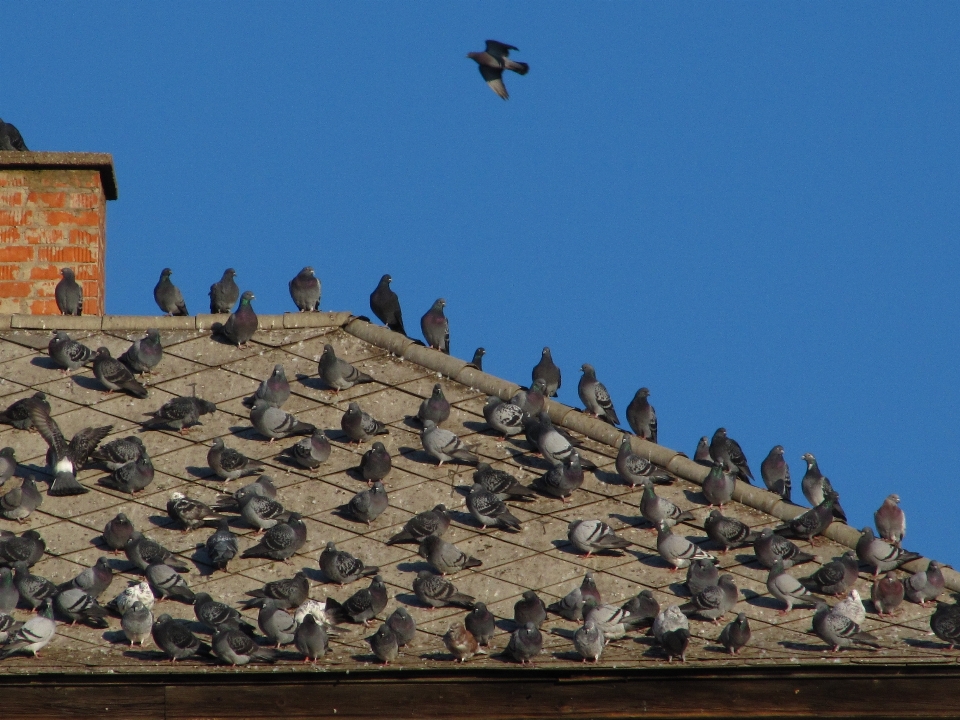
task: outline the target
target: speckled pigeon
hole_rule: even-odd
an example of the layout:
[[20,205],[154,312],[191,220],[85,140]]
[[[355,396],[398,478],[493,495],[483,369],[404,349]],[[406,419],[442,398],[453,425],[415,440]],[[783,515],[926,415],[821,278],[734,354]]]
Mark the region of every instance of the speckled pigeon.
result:
[[226,447],[221,438],[215,438],[207,455],[207,463],[217,476],[225,480],[234,480],[243,476],[263,472],[263,466],[234,449]]
[[829,607],[824,603],[818,603],[813,617],[812,628],[816,635],[830,646],[835,653],[844,647],[848,647],[856,643],[878,648],[882,647],[879,639],[869,633],[861,631],[859,625],[846,616]]
[[183,435],[191,426],[202,424],[199,419],[202,415],[215,413],[218,407],[213,403],[197,397],[188,396],[175,398],[167,402],[156,411],[145,414],[152,418],[144,423],[145,427],[154,428],[165,426],[171,429],[180,431]]
[[568,523],[568,539],[573,546],[588,557],[593,553],[613,552],[615,554],[620,554],[618,551],[633,545],[633,542],[620,537],[616,533],[610,526],[599,520],[576,520]]
[[385,609],[388,599],[386,587],[381,576],[375,575],[368,588],[360,589],[342,603],[332,598],[327,598],[327,610],[333,620],[337,624],[345,622],[361,623],[366,625]]
[[149,392],[133,375],[128,367],[112,357],[108,348],[99,347],[93,362],[93,373],[103,386],[107,388],[108,393],[120,390],[125,392],[136,398],[146,398]]
[[413,543],[418,544],[428,536],[443,536],[450,524],[450,518],[446,508],[442,503],[430,510],[421,512],[408,520],[402,530],[387,540],[386,544],[391,545],[399,543]]
[[206,540],[205,547],[208,557],[215,568],[225,570],[229,562],[236,557],[239,551],[238,537],[229,529],[227,518],[220,518],[217,528]]
[[310,437],[305,437],[286,450],[296,465],[306,469],[316,469],[329,458],[332,451],[332,447],[323,430],[317,428]]
[[942,640],[948,643],[948,650],[953,650],[955,645],[960,644],[960,605],[944,603],[938,601],[936,611],[930,616],[930,627],[934,634]]
[[572,449],[563,464],[556,466],[534,481],[534,486],[545,494],[568,502],[571,494],[582,486],[584,479],[584,475],[579,453]]
[[731,574],[725,573],[719,577],[717,585],[706,587],[688,602],[681,605],[679,610],[687,615],[695,614],[712,621],[716,622],[735,606],[739,598],[739,591]]
[[483,409],[485,419],[492,429],[503,438],[516,435],[522,432],[524,413],[519,406],[503,401],[498,396],[489,396]]
[[0,423],[4,424],[8,424],[20,430],[28,430],[32,428],[33,424],[29,414],[29,407],[34,404],[40,403],[46,407],[48,414],[50,411],[50,406],[47,400],[46,394],[38,391],[30,397],[18,399],[11,404],[6,410],[0,412]]
[[189,568],[178,558],[157,542],[135,531],[124,549],[128,559],[142,571],[146,571],[148,566],[158,563],[165,563],[178,572],[188,572]]
[[506,530],[521,530],[520,520],[511,514],[505,503],[481,484],[475,483],[468,494],[466,500],[466,504],[469,512],[484,530],[487,526],[499,527]]
[[732,548],[755,543],[759,536],[757,532],[752,530],[745,524],[735,518],[723,516],[720,511],[715,509],[711,511],[704,523],[704,528],[711,539],[723,547],[723,553]]
[[687,568],[687,573],[685,584],[691,596],[695,596],[701,592],[707,587],[717,585],[719,580],[719,572],[714,561],[706,558],[700,558],[692,561]]
[[298,513],[291,513],[290,518],[287,522],[278,523],[269,529],[257,545],[248,549],[242,554],[241,558],[254,558],[259,557],[284,561],[291,557],[302,547],[306,540],[306,527]]
[[419,600],[428,607],[441,607],[452,605],[470,609],[476,599],[464,593],[459,592],[452,582],[443,577],[428,570],[421,570],[413,582],[413,590]]
[[379,567],[374,566],[366,566],[362,561],[348,552],[337,549],[334,541],[329,541],[319,557],[319,566],[329,580],[342,586],[368,576],[378,574]]
[[592,365],[585,364],[580,367],[583,374],[578,385],[578,393],[587,413],[616,426],[621,424],[613,406],[612,400],[605,386],[597,380],[595,371]]
[[722,463],[726,471],[735,473],[742,480],[751,484],[753,477],[744,454],[739,444],[728,436],[725,428],[718,428],[711,440],[709,447],[710,456],[714,461]]
[[771,568],[778,559],[782,560],[785,567],[807,563],[817,558],[813,555],[803,552],[792,542],[775,533],[772,528],[767,527],[763,529],[754,544],[754,552],[759,563],[767,568]]
[[285,374],[283,364],[275,364],[270,376],[262,381],[256,392],[251,396],[244,399],[243,404],[247,407],[253,407],[258,398],[279,409],[289,398],[291,393],[290,386]]
[[172,662],[185,659],[199,653],[209,653],[210,647],[199,640],[187,627],[182,621],[173,619],[169,614],[161,614],[153,624],[152,635],[154,642]]
[[502,500],[526,500],[535,498],[536,494],[532,489],[522,484],[511,474],[503,470],[495,469],[487,463],[483,462],[477,464],[476,470],[473,475],[474,484],[479,484]]
[[658,470],[656,466],[648,459],[633,453],[630,436],[625,434],[622,438],[616,461],[616,468],[619,475],[629,486],[634,487],[639,484],[669,484],[673,482],[673,477],[666,473]]
[[822,594],[839,596],[845,594],[854,584],[859,576],[859,564],[853,551],[847,551],[839,558],[823,565],[808,577],[801,578],[800,582],[809,590]]
[[784,524],[774,528],[774,532],[796,538],[813,542],[815,537],[823,533],[832,522],[835,516],[833,510],[837,497],[835,493],[830,493],[823,502]]
[[96,353],[88,347],[70,338],[66,332],[56,331],[48,345],[48,353],[51,359],[66,372],[74,371],[93,360]]

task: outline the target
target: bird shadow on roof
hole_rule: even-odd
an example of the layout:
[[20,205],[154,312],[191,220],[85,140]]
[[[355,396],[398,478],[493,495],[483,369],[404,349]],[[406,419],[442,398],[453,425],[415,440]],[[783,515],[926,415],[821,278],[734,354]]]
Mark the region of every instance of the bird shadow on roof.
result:
[[826,649],[829,649],[823,644],[811,644],[798,642],[790,640],[782,640],[778,644],[788,649],[797,651],[808,652],[822,652]]
[[93,391],[95,390],[104,391],[105,389],[103,385],[96,378],[76,374],[71,376],[71,378],[75,384],[84,389]]
[[41,368],[54,370],[61,369],[49,356],[36,356],[30,360],[30,364]]
[[409,572],[418,573],[421,571],[433,571],[432,566],[428,563],[424,561],[414,561],[410,562],[402,562],[397,565],[397,570],[404,572]]

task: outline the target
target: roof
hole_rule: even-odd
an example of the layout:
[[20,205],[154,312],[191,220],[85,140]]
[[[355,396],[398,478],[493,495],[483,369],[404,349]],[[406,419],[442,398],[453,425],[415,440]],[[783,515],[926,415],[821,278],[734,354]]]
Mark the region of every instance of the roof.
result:
[[104,194],[107,200],[116,200],[118,196],[118,188],[112,154],[108,153],[74,152],[62,152],[8,151],[0,154],[0,169],[9,168],[19,168],[27,170],[44,170],[48,169],[65,170],[91,169],[99,172]]
[[[446,426],[477,447],[481,457],[528,483],[549,467],[519,437],[502,442],[487,432],[481,409],[488,393],[508,398],[518,387],[345,312],[260,316],[262,328],[245,349],[211,340],[208,329],[215,316],[176,318],[6,316],[0,319],[0,406],[40,390],[48,395],[53,415],[68,437],[84,426],[114,425],[106,441],[140,432],[143,416],[177,395],[195,394],[216,403],[219,410],[186,436],[166,429],[141,432],[157,471],[154,483],[133,497],[96,484],[106,470],[89,466],[78,477],[91,491],[79,497],[50,497],[21,525],[0,519],[1,529],[39,529],[49,553],[32,570],[57,582],[68,580],[105,553],[97,544],[106,521],[124,511],[140,529],[188,561],[190,587],[233,605],[249,590],[303,568],[312,581],[311,597],[344,599],[365,583],[343,587],[323,583],[316,559],[327,540],[380,568],[391,594],[386,613],[403,604],[418,622],[418,638],[389,669],[376,664],[364,639],[372,630],[355,626],[331,644],[331,653],[315,667],[301,664],[292,649],[277,666],[251,665],[238,669],[187,660],[162,667],[166,679],[203,670],[204,677],[278,673],[291,680],[314,672],[352,673],[352,677],[467,677],[518,671],[496,655],[510,637],[514,604],[525,589],[534,589],[548,604],[578,586],[586,570],[593,571],[605,602],[618,603],[649,587],[663,606],[686,600],[683,572],[671,572],[656,552],[656,537],[639,517],[640,488],[630,489],[617,477],[614,462],[621,432],[560,403],[547,404],[553,420],[583,439],[583,455],[598,466],[568,503],[542,497],[510,508],[523,523],[522,533],[480,529],[467,513],[458,486],[471,485],[472,466],[439,466],[421,450],[418,424],[410,419],[438,381],[455,408]],[[784,617],[765,587],[766,573],[747,548],[718,555],[722,569],[733,574],[743,596],[734,611],[746,613],[753,628],[752,642],[735,658],[725,654],[716,641],[722,626],[694,619],[685,672],[713,673],[791,669],[815,674],[835,672],[837,665],[928,669],[957,663],[929,631],[931,608],[905,603],[892,619],[870,612],[862,627],[886,643],[882,650],[848,649],[834,655],[811,631],[812,610],[796,609]],[[214,437],[267,465],[285,507],[304,514],[308,540],[291,564],[253,559],[231,561],[226,572],[213,572],[198,547],[212,530],[180,531],[165,514],[166,500],[175,489],[212,505],[226,485],[211,478],[205,455]],[[455,668],[441,641],[442,634],[466,612],[455,608],[428,610],[420,606],[410,588],[417,571],[427,567],[412,545],[384,545],[411,515],[441,503],[453,508],[453,525],[444,537],[483,561],[483,566],[451,577],[458,588],[486,602],[499,621],[492,657],[481,656]],[[114,617],[107,631],[59,624],[57,637],[38,659],[18,656],[1,663],[8,681],[81,674],[100,677],[157,673],[162,655],[150,644],[143,650],[126,647]],[[45,354],[51,326],[64,329],[93,349],[104,344],[116,358],[148,327],[160,327],[165,357],[147,381],[148,399],[105,393],[88,368],[66,377],[57,372]],[[328,431],[334,448],[329,460],[313,473],[290,466],[280,454],[298,438],[268,442],[252,428],[241,399],[252,394],[277,362],[284,365],[294,393],[283,409]],[[339,420],[351,400],[390,427],[382,439],[393,457],[394,469],[386,481],[390,507],[368,527],[332,512],[366,485],[350,473],[365,449],[346,444]],[[582,668],[569,640],[576,625],[551,615],[544,625],[544,650],[533,673],[571,671],[609,680],[612,673],[674,670],[648,637],[633,634],[606,649],[597,667]],[[634,438],[634,445],[680,478],[657,492],[693,512],[697,519],[680,527],[684,535],[714,551],[702,528],[708,511],[698,485],[706,470],[674,451]],[[567,544],[567,523],[576,518],[604,520],[636,545],[621,555],[582,557]],[[723,509],[755,529],[773,525],[802,511],[769,492],[738,483],[737,500]],[[325,343],[376,381],[334,394],[317,378],[317,361]],[[46,444],[37,434],[3,427],[0,446],[14,446],[24,473],[44,474]],[[843,553],[859,533],[835,522],[814,551],[825,562]],[[110,558],[117,573],[104,601],[141,577],[122,555]],[[194,622],[192,607],[165,600],[162,611]],[[869,610],[871,576],[863,573],[856,584]],[[241,520],[234,527],[244,549],[254,543]],[[947,571],[949,588],[959,590],[956,573]],[[791,572],[804,575],[816,569],[810,564]]]

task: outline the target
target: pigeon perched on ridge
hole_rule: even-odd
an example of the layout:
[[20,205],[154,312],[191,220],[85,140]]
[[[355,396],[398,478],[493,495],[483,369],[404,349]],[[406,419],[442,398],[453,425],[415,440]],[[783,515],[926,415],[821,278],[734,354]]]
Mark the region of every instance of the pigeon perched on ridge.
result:
[[759,534],[740,521],[730,517],[724,517],[719,510],[712,510],[704,522],[704,528],[711,539],[722,546],[724,553],[731,548],[755,543],[758,538]]
[[450,344],[449,323],[444,314],[445,300],[441,298],[436,300],[430,309],[421,319],[421,330],[429,348],[438,350],[448,355],[450,354]]
[[189,315],[182,293],[172,282],[170,278],[172,271],[170,268],[164,268],[161,273],[160,279],[154,289],[154,297],[157,304],[163,313],[167,315],[178,316],[185,316]]
[[370,307],[375,316],[391,330],[406,335],[403,323],[402,314],[397,294],[391,288],[392,277],[388,274],[383,274],[376,288],[370,296]]
[[694,520],[694,515],[688,511],[682,511],[678,506],[668,499],[659,497],[656,493],[652,483],[644,483],[639,507],[642,517],[648,521],[655,528],[661,521],[672,527],[681,522]]
[[540,361],[535,365],[532,371],[532,383],[536,384],[539,379],[543,382],[545,389],[545,394],[549,397],[555,397],[559,388],[561,387],[561,373],[560,369],[553,360],[551,351],[549,347],[544,347]]
[[906,527],[905,514],[899,506],[900,498],[897,494],[891,494],[886,498],[881,506],[874,514],[875,523],[881,538],[896,545],[900,546],[905,535]]
[[789,467],[785,459],[783,445],[774,446],[760,465],[761,476],[768,490],[779,495],[787,502],[791,502],[791,481]]
[[426,452],[438,460],[438,466],[447,461],[453,461],[476,464],[479,460],[478,456],[473,452],[473,448],[465,443],[451,431],[439,427],[431,420],[426,420],[420,435],[423,448]]
[[12,124],[0,120],[0,151],[20,151],[22,152],[29,151],[18,129]]
[[670,565],[672,570],[686,568],[692,560],[703,559],[715,561],[714,557],[681,535],[673,534],[670,527],[665,522],[661,521],[658,527],[657,549],[662,558]]
[[450,518],[446,508],[442,503],[430,510],[421,512],[408,520],[401,531],[387,540],[386,544],[391,545],[399,543],[420,543],[426,538],[432,536],[442,536],[450,526]]
[[510,403],[520,407],[525,416],[535,417],[544,411],[547,392],[547,388],[545,383],[542,378],[534,381],[533,385],[529,388],[522,388],[515,393],[510,399]]
[[371,448],[365,452],[361,458],[361,462],[357,469],[365,481],[369,483],[380,480],[381,481],[389,474],[392,468],[392,461],[389,453],[382,442],[377,441],[373,443]]
[[813,542],[815,537],[822,534],[832,522],[835,516],[834,507],[837,497],[836,493],[830,493],[823,502],[782,525],[775,527],[774,532]]
[[155,328],[149,328],[144,338],[135,340],[127,350],[117,359],[126,366],[131,372],[141,374],[150,372],[162,361],[163,353],[159,330]]
[[918,572],[903,581],[906,599],[911,602],[926,606],[927,602],[934,601],[944,592],[945,579],[942,573],[942,565],[935,560],[931,560],[926,570]]
[[748,644],[751,636],[751,629],[747,617],[744,613],[739,613],[735,619],[725,626],[720,635],[718,641],[730,654],[734,655],[738,654],[741,649]]
[[444,395],[441,383],[436,383],[433,388],[431,397],[423,400],[418,411],[417,418],[422,422],[428,420],[432,420],[435,424],[440,425],[450,417],[451,406]]
[[22,480],[19,485],[12,488],[0,497],[0,516],[10,520],[23,521],[42,504],[42,496],[35,483],[34,476]]
[[27,620],[7,641],[0,649],[0,661],[19,652],[31,652],[35,657],[39,657],[39,652],[52,640],[56,632],[56,623],[53,617],[53,609],[51,604],[48,600],[36,615]]
[[475,483],[468,494],[466,500],[467,509],[484,530],[487,526],[493,526],[508,530],[521,530],[520,520],[510,513],[506,505],[494,494],[489,491],[482,484]]
[[342,586],[364,577],[378,574],[379,568],[375,566],[365,566],[363,562],[348,552],[337,549],[334,541],[329,541],[319,557],[319,566],[329,580]]
[[835,518],[843,522],[847,520],[846,515],[839,503],[839,497],[827,477],[823,476],[819,469],[816,459],[811,453],[806,453],[801,457],[807,464],[807,469],[801,483],[803,494],[812,506],[816,506],[823,502],[824,498],[831,494],[836,495],[832,511]]
[[350,402],[347,410],[341,418],[341,428],[351,442],[361,443],[369,440],[378,435],[390,433],[385,424],[374,418],[362,410],[357,402]]
[[777,614],[784,615],[790,612],[796,604],[810,604],[813,600],[810,593],[798,579],[786,573],[782,560],[777,560],[769,571],[766,583],[768,590],[772,596],[785,604],[785,609],[779,610]]
[[319,311],[322,288],[321,282],[315,275],[312,267],[306,265],[289,283],[289,291],[294,303],[300,312]]
[[753,476],[741,447],[737,442],[728,436],[725,428],[718,428],[710,441],[709,450],[710,456],[714,461],[722,464],[725,471],[733,473],[740,479],[748,483],[752,483]]
[[460,592],[449,580],[428,570],[421,570],[413,582],[413,590],[418,599],[426,606],[435,608],[452,605],[470,609],[473,605],[475,598]]
[[505,100],[509,100],[509,94],[503,82],[502,77],[504,70],[510,70],[524,76],[529,70],[529,64],[508,59],[510,50],[519,50],[514,46],[487,39],[485,51],[468,53],[466,57],[472,59],[477,63],[481,75],[490,88],[500,97]]
[[48,345],[48,353],[51,359],[66,372],[77,370],[92,360],[96,354],[92,349],[73,339],[64,331],[56,331]]
[[888,571],[883,578],[875,578],[872,588],[871,597],[878,616],[891,615],[902,603],[905,596],[905,586],[894,571]]
[[489,396],[483,409],[484,417],[491,428],[503,438],[516,435],[522,432],[524,413],[520,407],[511,403],[504,402],[498,396]]
[[360,589],[342,603],[333,598],[327,597],[327,611],[336,624],[348,622],[367,624],[384,610],[388,601],[387,591],[381,575],[375,575],[368,588]]
[[512,475],[505,471],[492,468],[489,463],[479,462],[473,475],[473,482],[482,486],[502,500],[526,500],[535,498],[536,494],[532,489],[522,484]]
[[298,513],[291,513],[289,521],[281,522],[268,529],[258,544],[244,551],[241,558],[265,558],[284,561],[291,557],[302,547],[306,540],[306,527]]
[[318,364],[318,374],[327,386],[337,392],[348,389],[357,384],[374,382],[373,378],[357,369],[349,363],[337,357],[333,346],[326,344]]
[[630,541],[620,537],[610,526],[599,520],[576,520],[568,523],[568,539],[573,546],[588,557],[593,553],[614,552],[621,550],[634,544]]
[[465,553],[455,545],[445,541],[441,538],[436,536],[428,536],[421,541],[418,551],[419,555],[423,558],[441,575],[451,574],[463,570],[481,566],[482,561]]
[[107,388],[108,393],[120,390],[125,392],[136,398],[146,398],[149,392],[133,375],[128,367],[112,357],[108,348],[100,347],[97,351],[93,363],[94,374],[103,386]]
[[831,608],[824,603],[818,603],[812,622],[813,630],[818,637],[831,646],[834,652],[857,643],[876,648],[882,647],[879,639],[869,633],[861,631],[859,625],[848,617]]
[[702,483],[702,491],[709,505],[722,507],[731,501],[736,486],[737,474],[726,472],[720,462],[715,462]]
[[595,370],[592,365],[585,364],[580,367],[583,374],[578,385],[578,392],[587,414],[592,415],[615,426],[621,424],[613,405],[612,400],[605,386],[597,380]]
[[866,526],[862,531],[856,547],[856,553],[861,561],[874,569],[874,575],[899,568],[903,564],[920,558],[921,554],[908,551],[875,537],[873,530]]
[[236,275],[236,271],[232,268],[228,268],[224,272],[220,280],[211,285],[209,293],[210,301],[210,310],[211,314],[229,314],[240,295],[240,291],[234,279]]
[[709,467],[713,466],[714,462],[710,454],[709,445],[709,440],[706,436],[702,436],[698,442],[694,455],[694,462]]
[[42,403],[36,403],[28,407],[31,421],[48,445],[47,463],[55,478],[47,491],[50,496],[65,496],[83,494],[90,491],[77,481],[76,474],[102,439],[112,431],[112,425],[95,428],[84,428],[75,434],[68,444],[55,420],[51,417],[48,407]]
[[28,430],[32,428],[33,424],[29,414],[29,406],[39,403],[44,405],[49,413],[50,407],[46,399],[46,394],[42,392],[36,392],[31,397],[23,398],[15,401],[5,410],[0,413],[0,423],[4,424],[8,424],[20,430]]
[[657,443],[657,418],[655,410],[648,400],[650,393],[648,388],[642,387],[637,392],[627,408],[626,414],[629,425],[636,435],[653,443]]
[[534,590],[527,590],[522,593],[521,600],[517,601],[514,606],[514,621],[518,627],[522,627],[529,623],[534,624],[538,629],[547,618],[546,607],[542,600]]
[[369,524],[385,511],[389,503],[386,491],[381,481],[375,481],[372,486],[357,493],[342,510],[357,521]]
[[224,518],[215,513],[208,505],[175,490],[170,496],[166,505],[167,512],[171,519],[183,526],[184,530],[195,530],[205,525],[216,526]]
[[859,576],[859,564],[853,551],[847,551],[839,558],[823,565],[808,577],[799,580],[808,590],[827,595],[842,595],[852,588]]
[[55,287],[55,299],[58,308],[62,315],[77,316],[82,315],[83,294],[81,286],[76,282],[74,270],[70,268],[63,268],[61,271],[62,278]]
[[247,407],[253,407],[257,400],[261,400],[277,408],[281,408],[291,395],[290,385],[285,375],[283,364],[276,364],[271,375],[262,381],[254,395],[244,399],[243,404]]
[[183,621],[173,619],[170,615],[165,613],[161,615],[155,620],[152,631],[152,635],[154,642],[172,662],[188,658],[200,652],[206,653],[210,650],[209,646],[199,640],[187,627]]
[[484,647],[488,646],[495,632],[495,619],[483,602],[475,602],[472,608],[465,618],[464,623],[466,628],[476,639],[479,645]]
[[483,363],[482,359],[486,352],[485,348],[479,346],[475,351],[471,361],[467,365],[468,367],[472,367],[482,372],[483,370]]
[[783,560],[785,567],[807,563],[816,559],[814,555],[803,552],[792,542],[775,533],[772,528],[763,528],[754,544],[754,552],[759,563],[769,569],[779,559]]
[[243,476],[263,472],[264,467],[236,450],[225,446],[222,438],[215,438],[207,455],[207,463],[217,476],[227,481],[237,479]]
[[234,559],[239,551],[238,537],[229,529],[227,518],[220,518],[216,531],[205,541],[205,546],[208,557],[215,568],[225,570],[230,560]]
[[[557,467],[569,460],[579,446],[579,442],[575,441],[565,432],[555,426],[547,413],[542,410],[536,419],[539,423],[539,431],[536,441],[537,447],[545,459]],[[581,459],[581,465],[586,469],[595,469],[596,466]]]
[[332,451],[332,447],[323,430],[315,429],[311,437],[305,437],[290,447],[287,451],[294,463],[303,468],[312,470],[317,468],[328,459]]
[[442,638],[445,646],[450,653],[454,656],[454,659],[462,663],[479,653],[483,653],[476,637],[461,623],[454,623],[448,629]]
[[673,478],[668,473],[658,472],[656,466],[647,459],[633,453],[630,436],[625,434],[622,438],[615,465],[618,473],[629,486],[634,487],[639,484],[669,484],[673,482]]
[[258,329],[258,319],[251,303],[256,298],[252,291],[243,291],[237,309],[230,315],[224,324],[214,323],[211,328],[213,334],[219,334],[226,338],[229,343],[242,348],[255,334]]
[[191,426],[202,424],[199,419],[202,415],[215,413],[217,409],[215,404],[197,397],[188,396],[171,399],[156,411],[145,414],[152,418],[144,423],[145,427],[154,428],[165,426],[171,429],[177,430],[183,435]]
[[572,450],[563,464],[556,466],[534,481],[534,486],[547,495],[561,499],[565,502],[569,502],[569,499],[573,492],[581,487],[584,479],[584,474],[579,454],[576,450]]

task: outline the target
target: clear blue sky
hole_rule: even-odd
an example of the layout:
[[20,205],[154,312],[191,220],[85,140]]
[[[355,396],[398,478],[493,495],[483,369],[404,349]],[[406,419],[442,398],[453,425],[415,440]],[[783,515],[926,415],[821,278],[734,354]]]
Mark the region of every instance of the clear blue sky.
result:
[[[665,445],[692,453],[698,438],[723,425],[742,444],[755,471],[772,445],[784,444],[798,487],[804,452],[813,452],[840,493],[852,524],[861,528],[888,493],[899,492],[908,517],[907,546],[949,562],[960,563],[958,358],[958,139],[960,135],[960,7],[958,3],[493,3],[73,3],[38,11],[33,2],[8,2],[4,8],[3,74],[0,116],[18,125],[31,149],[112,152],[121,196],[109,206],[107,307],[110,313],[157,313],[151,291],[163,266],[170,266],[192,312],[206,311],[208,287],[231,265],[264,314],[291,310],[286,282],[304,265],[314,265],[324,285],[322,308],[368,313],[368,296],[382,272],[392,273],[410,329],[437,296],[447,298],[454,355],[466,357],[483,344],[488,371],[522,383],[547,344],[565,372],[561,400],[575,404],[578,367],[590,361],[622,412],[638,386],[650,386]],[[505,78],[513,98],[504,103],[485,86],[467,52],[482,49],[486,37],[516,44],[531,73]]]

